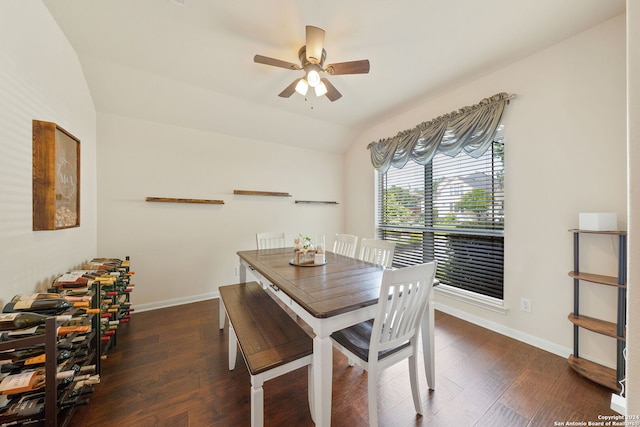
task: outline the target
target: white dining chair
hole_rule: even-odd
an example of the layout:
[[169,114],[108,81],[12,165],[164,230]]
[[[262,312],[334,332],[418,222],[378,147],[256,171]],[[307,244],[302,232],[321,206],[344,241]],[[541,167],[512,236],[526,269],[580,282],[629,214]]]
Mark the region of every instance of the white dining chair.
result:
[[333,252],[337,254],[350,257],[355,259],[358,238],[357,236],[348,234],[336,234],[333,248]]
[[256,236],[257,249],[265,249],[280,248],[285,247],[285,232],[264,232],[262,233],[257,233]]
[[370,239],[362,238],[360,246],[360,250],[358,258],[364,261],[370,262],[391,269],[396,243],[388,240]]
[[[420,415],[423,411],[418,376],[418,344],[422,319],[428,304],[436,270],[436,260],[432,262],[398,269],[386,269],[383,273],[376,316],[371,320],[343,329],[331,334],[331,339],[334,346],[361,367],[368,371],[368,392],[369,426],[378,426],[377,407],[378,372],[408,358],[411,389],[415,410]],[[428,328],[434,328],[431,323]],[[428,353],[423,357],[430,357]]]
[[[256,233],[256,239],[257,249],[269,249],[286,247],[285,240],[285,232],[263,232],[261,233]],[[224,327],[225,321],[227,318],[226,312],[222,298],[219,298],[219,327],[221,331]],[[261,277],[256,276],[255,280],[260,282],[263,287],[266,287]]]

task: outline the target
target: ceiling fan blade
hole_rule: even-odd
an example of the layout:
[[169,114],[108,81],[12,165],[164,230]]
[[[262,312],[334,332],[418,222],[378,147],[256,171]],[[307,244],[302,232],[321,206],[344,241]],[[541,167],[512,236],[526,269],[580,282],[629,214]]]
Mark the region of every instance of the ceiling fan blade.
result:
[[328,79],[322,77],[321,82],[326,86],[327,90],[326,96],[332,102],[342,97],[342,94],[330,83]]
[[308,61],[313,64],[317,64],[321,63],[322,59],[322,55],[324,42],[325,31],[323,29],[313,26],[306,26],[306,56]]
[[278,96],[286,98],[290,97],[295,91],[295,90],[297,83],[302,79],[296,79],[280,93],[279,92]]
[[300,65],[293,63],[264,56],[260,55],[254,55],[254,62],[277,67],[294,70],[299,70],[301,69]]
[[369,60],[356,60],[358,61],[353,61],[331,64],[327,65],[325,71],[332,75],[357,74],[361,74],[368,73],[370,69],[370,65]]

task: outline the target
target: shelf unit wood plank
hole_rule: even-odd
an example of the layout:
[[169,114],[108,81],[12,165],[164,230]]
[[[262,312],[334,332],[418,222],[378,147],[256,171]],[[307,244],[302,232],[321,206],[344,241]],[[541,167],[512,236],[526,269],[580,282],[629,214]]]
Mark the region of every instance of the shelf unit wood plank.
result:
[[618,236],[623,235],[627,236],[627,231],[625,230],[603,231],[587,230],[577,229],[569,229],[569,231],[573,233],[590,234],[601,234],[616,235]]
[[617,284],[618,279],[616,277],[580,272],[571,271],[567,274],[573,278],[593,283],[623,288],[627,288],[625,284]]
[[279,192],[265,191],[243,190],[234,190],[234,195],[260,196],[281,197],[292,197],[292,195],[287,192]]
[[298,204],[331,204],[335,205],[340,204],[336,201],[322,201],[304,200],[295,200],[295,203]]
[[570,355],[568,359],[568,363],[576,372],[592,381],[602,385],[612,390],[621,391],[621,387],[616,378],[616,371],[586,359],[581,358]]
[[576,316],[574,313],[569,313],[568,319],[573,323],[581,327],[597,333],[624,341],[625,341],[625,336],[621,337],[617,336],[615,323],[587,316],[581,315]]
[[145,202],[152,202],[175,203],[182,203],[205,204],[224,204],[223,200],[196,199],[182,198],[176,198],[154,197],[147,197]]

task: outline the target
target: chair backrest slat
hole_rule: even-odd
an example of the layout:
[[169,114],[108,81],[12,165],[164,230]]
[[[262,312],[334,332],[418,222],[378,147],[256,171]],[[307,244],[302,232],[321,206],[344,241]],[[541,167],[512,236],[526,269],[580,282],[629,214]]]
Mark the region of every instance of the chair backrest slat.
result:
[[388,269],[384,271],[382,280],[380,297],[378,305],[378,312],[374,320],[369,360],[380,351],[397,347],[407,341],[417,339],[417,335],[420,328],[420,322],[426,308],[435,276],[436,261],[395,270]]
[[362,238],[359,259],[389,268],[392,266],[393,257],[396,243],[388,240],[372,239],[368,239]]
[[333,248],[333,252],[337,254],[347,256],[353,258],[355,257],[358,237],[353,235],[345,234],[336,234]]
[[257,249],[265,249],[280,248],[285,247],[285,236],[284,232],[265,232],[263,233],[257,233],[256,236]]

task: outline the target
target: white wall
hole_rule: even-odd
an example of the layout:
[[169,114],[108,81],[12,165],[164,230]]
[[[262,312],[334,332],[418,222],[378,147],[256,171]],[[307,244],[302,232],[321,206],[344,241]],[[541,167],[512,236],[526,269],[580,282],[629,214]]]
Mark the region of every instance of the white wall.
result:
[[[15,294],[45,289],[55,276],[96,255],[96,181],[95,164],[96,142],[96,116],[91,97],[75,53],[47,10],[39,0],[3,0],[0,4],[0,100],[0,227],[0,302],[3,306]],[[81,224],[79,228],[53,231],[32,231],[32,119],[55,122],[81,140]]]
[[[296,234],[303,233],[315,237],[316,233],[324,233],[328,244],[333,244],[333,236],[343,228],[343,161],[340,155],[288,147],[106,114],[98,114],[98,179],[99,183],[98,246],[101,256],[131,257],[137,287],[133,299],[137,309],[147,309],[217,296],[217,286],[238,282],[235,272],[238,250],[255,248],[255,233],[268,231],[285,231],[290,247]],[[144,202],[147,196],[223,200],[225,205],[205,205]],[[245,190],[289,192],[293,197],[257,197],[234,195],[234,189]],[[339,205],[295,204],[294,200],[338,201]]]
[[[509,311],[503,315],[437,295],[437,302],[455,313],[560,354],[568,354],[572,347],[572,327],[566,316],[572,311],[572,280],[566,275],[572,268],[572,235],[566,230],[578,227],[578,212],[617,212],[620,228],[626,228],[625,79],[625,16],[619,16],[572,38],[451,91],[427,97],[422,105],[381,123],[361,136],[346,154],[346,194],[357,194],[360,202],[348,205],[345,232],[367,236],[374,235],[374,174],[366,147],[368,143],[387,137],[463,106],[477,103],[483,98],[502,91],[518,95],[507,109],[504,117],[506,170],[505,279],[505,304]],[[585,247],[595,247],[595,251],[584,251],[583,271],[616,275],[616,250],[610,238],[588,236],[584,241]],[[601,287],[583,285],[581,313],[615,320],[615,293]],[[615,342],[610,338],[585,334],[581,339],[582,353],[610,366],[615,366]],[[527,314],[519,310],[520,297],[531,298],[533,311]]]
[[[571,267],[571,235],[565,230],[577,226],[578,211],[617,211],[621,228],[626,227],[625,136],[625,20],[622,16],[454,90],[428,97],[422,105],[379,124],[361,136],[344,157],[266,144],[260,142],[107,115],[99,116],[100,148],[96,154],[96,114],[76,55],[40,0],[3,0],[0,4],[0,198],[0,303],[16,294],[45,288],[54,276],[93,256],[132,256],[138,287],[133,297],[136,305],[149,308],[216,295],[217,285],[234,282],[235,251],[253,247],[256,231],[285,230],[291,239],[297,232],[324,232],[327,237],[342,231],[369,237],[374,235],[374,176],[365,146],[371,142],[501,91],[519,94],[506,113],[507,199],[505,302],[510,311],[503,316],[438,296],[438,303],[487,325],[560,352],[571,350],[572,335],[566,316],[572,306],[571,279],[565,275]],[[81,139],[81,228],[47,232],[31,231],[31,123],[33,119],[54,121]],[[594,241],[599,250],[585,255],[598,273],[615,274],[615,244]],[[224,206],[181,205],[144,203],[145,196],[225,199]],[[605,290],[585,292],[585,310],[612,315],[611,296]],[[613,365],[613,343],[589,338],[582,341],[588,355]],[[288,191],[295,197],[284,199],[234,196],[233,189]],[[634,174],[629,174],[629,216],[638,210]],[[637,128],[630,119],[629,162],[637,158]],[[340,205],[295,205],[293,199],[336,200]],[[531,315],[516,309],[521,295],[533,300]],[[630,115],[637,117],[637,92],[630,83]],[[637,47],[629,46],[630,74],[638,67]],[[631,309],[636,298],[631,290],[629,318],[632,339],[637,312]],[[638,399],[630,400],[630,413],[638,414]],[[638,252],[636,242],[630,238],[630,258]],[[637,343],[630,339],[631,354],[637,356]],[[639,13],[629,5],[629,21]],[[638,275],[631,263],[630,279]]]
[[640,239],[637,234],[640,227],[640,172],[637,167],[640,163],[640,82],[638,78],[640,74],[640,46],[637,42],[640,37],[640,4],[632,0],[627,0],[627,62],[628,130],[628,190],[629,240],[628,312],[627,347],[628,351],[627,368],[627,390],[628,404],[627,415],[640,415],[640,357],[640,335],[638,331],[640,327],[640,291],[637,287],[640,276],[640,265],[637,261],[640,257]]

